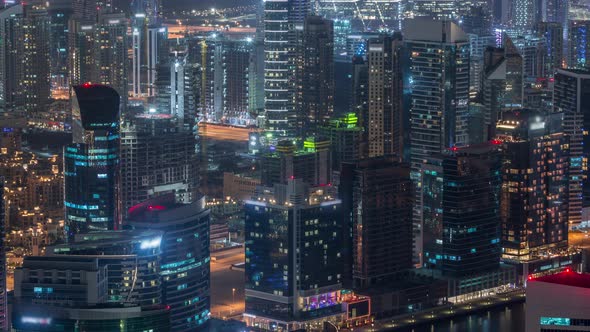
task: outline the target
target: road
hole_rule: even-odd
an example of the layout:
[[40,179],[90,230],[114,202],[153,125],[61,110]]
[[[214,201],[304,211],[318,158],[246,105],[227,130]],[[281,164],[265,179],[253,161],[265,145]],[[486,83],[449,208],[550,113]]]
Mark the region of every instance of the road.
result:
[[230,269],[231,265],[244,262],[244,248],[238,248],[225,251],[221,253],[212,253],[211,256],[216,257],[216,261],[211,260],[211,313],[213,317],[220,318],[225,318],[237,316],[244,312],[244,272]]
[[235,127],[226,126],[211,124],[199,123],[199,136],[209,138],[220,140],[236,141],[243,142],[248,142],[249,138],[249,134],[252,129]]
[[574,246],[582,248],[590,248],[590,233],[580,232],[582,231],[570,231],[568,235],[568,239],[569,243],[570,246]]

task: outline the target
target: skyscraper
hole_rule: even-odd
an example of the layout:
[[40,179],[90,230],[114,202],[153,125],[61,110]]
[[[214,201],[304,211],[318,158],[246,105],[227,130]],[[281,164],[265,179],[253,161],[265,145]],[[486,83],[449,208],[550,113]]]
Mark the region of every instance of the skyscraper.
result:
[[265,128],[281,136],[293,135],[295,130],[293,123],[295,116],[296,72],[295,68],[300,54],[300,40],[305,18],[311,10],[309,0],[269,0],[264,2],[265,13],[264,17],[265,65]]
[[341,294],[343,273],[342,235],[345,230],[341,217],[341,202],[332,197],[328,187],[310,188],[300,180],[290,180],[285,184],[278,184],[266,190],[252,200],[246,201],[245,208],[246,222],[245,237],[246,263],[245,267],[246,287],[246,321],[250,324],[269,329],[277,329],[294,330],[310,324],[321,324],[334,316],[341,317]]
[[90,22],[74,19],[69,22],[69,59],[70,83],[74,85],[80,85],[88,82],[110,86],[116,90],[121,99],[121,106],[125,109],[128,92],[127,79],[127,33],[128,21],[123,14],[106,14],[100,16],[98,20]]
[[253,64],[255,60],[252,53],[255,46],[251,37],[244,36],[243,38],[234,39],[230,36],[226,36],[219,33],[214,33],[200,43],[201,56],[199,62],[202,70],[203,84],[199,103],[200,111],[207,121],[237,125],[252,125],[254,119],[251,118],[249,110],[250,102],[250,80],[255,74]]
[[484,60],[482,91],[482,99],[484,111],[484,127],[486,131],[483,139],[487,140],[494,137],[495,125],[503,109],[521,108],[524,102],[523,61],[522,57],[510,39],[506,36],[504,48],[489,48],[485,51]]
[[188,204],[177,203],[174,194],[168,194],[141,203],[130,208],[128,212],[127,223],[134,228],[140,230],[158,230],[164,233],[161,242],[162,257],[160,268],[160,274],[162,278],[163,302],[170,307],[170,311],[172,331],[191,331],[206,329],[209,320],[210,308],[210,273],[209,232],[210,216],[203,197]]
[[392,154],[403,155],[403,132],[402,91],[402,47],[401,34],[393,37],[384,37],[369,40],[368,45],[368,107],[367,118],[363,119],[368,141],[368,157],[375,157]]
[[160,24],[158,0],[134,0],[132,3],[132,72],[132,95],[137,98],[144,97],[151,97],[155,96],[155,84],[157,76],[157,69],[162,57],[167,57],[167,44],[168,32],[166,28]]
[[443,223],[442,236],[442,262],[441,266],[443,273],[452,276],[463,276],[495,269],[499,267],[501,251],[500,242],[500,191],[502,183],[501,170],[501,162],[496,146],[486,144],[482,146],[450,149],[450,154],[444,156],[442,160],[443,179],[442,216]]
[[[524,110],[505,111],[497,125],[497,138],[501,144],[503,163],[503,181],[500,213],[502,220],[502,236],[503,258],[520,262],[538,259],[542,252],[556,248],[567,248],[568,231],[569,197],[569,137],[563,134],[560,128],[552,128],[554,124],[549,117],[558,115],[546,116],[539,111]],[[560,120],[557,125],[561,127]]]
[[178,119],[166,114],[151,114],[147,113],[126,119],[121,126],[121,196],[122,212],[126,213],[129,208],[143,201],[168,193],[174,193],[180,202],[189,203],[197,199],[199,178],[198,171],[198,158],[196,154],[196,141],[191,127],[183,123]]
[[568,28],[568,39],[569,47],[568,52],[569,58],[567,62],[568,68],[577,69],[582,69],[590,67],[590,20],[570,20]]
[[590,118],[590,71],[571,69],[572,70],[558,69],[555,76],[553,102],[554,112],[563,112],[563,133],[569,136],[570,156],[569,175],[570,179],[569,192],[569,222],[574,225],[578,224],[583,220],[582,213],[586,214],[590,205],[590,180],[587,175],[587,165],[590,154],[590,137],[585,129]]
[[547,77],[553,77],[555,70],[563,67],[565,60],[563,50],[564,52],[564,25],[559,22],[539,22],[537,31],[546,39],[546,55],[545,72]]
[[[405,43],[408,49],[410,70],[409,82],[411,93],[410,120],[410,139],[412,179],[415,181],[417,198],[421,196],[420,173],[428,158],[450,147],[468,145],[468,132],[467,123],[469,111],[469,37],[454,23],[446,20],[414,19],[408,21]],[[421,260],[422,240],[421,231],[422,219],[420,206],[417,204],[414,210],[414,255],[417,262]]]
[[101,85],[84,84],[73,87],[74,94],[72,105],[72,122],[73,143],[64,147],[65,204],[65,229],[67,238],[71,240],[78,233],[96,230],[111,230],[119,228],[119,202],[117,198],[119,182],[119,109],[120,98],[117,92],[112,88]]
[[350,163],[343,163],[342,167],[339,190],[339,195],[343,201],[344,211],[343,215],[352,231],[349,256],[352,274],[353,287],[360,288],[375,286],[386,283],[390,279],[412,267],[412,207],[414,196],[414,187],[410,178],[410,170],[409,165],[399,162],[391,157],[378,157]]
[[46,8],[42,5],[28,5],[18,5],[4,9],[0,15],[2,23],[2,76],[2,83],[4,106],[9,109],[19,108],[29,111],[38,111],[47,104],[50,96],[49,49],[50,23]]
[[[0,267],[0,329],[6,330],[8,327],[8,310],[6,284],[7,271],[6,270],[6,246],[4,242],[5,240],[6,227],[5,208],[4,196],[0,197]],[[0,177],[0,187],[4,190],[4,179]]]
[[312,137],[305,140],[302,148],[290,140],[285,140],[279,141],[275,149],[261,156],[261,184],[269,187],[275,184],[285,184],[292,179],[299,179],[312,186],[320,186],[331,185],[331,162],[330,139],[321,137]]
[[49,2],[48,13],[50,20],[50,35],[49,40],[51,47],[49,48],[50,52],[50,62],[51,64],[50,71],[52,94],[53,97],[63,96],[69,90],[68,53],[68,35],[69,37],[68,24],[69,20],[72,16],[73,12],[72,2],[65,0]]
[[539,11],[539,1],[531,0],[516,0],[512,2],[510,17],[511,15],[511,26],[515,29],[521,33],[530,33],[535,27],[539,19],[538,15]]
[[298,137],[309,135],[318,131],[319,127],[327,123],[334,111],[334,95],[335,91],[334,70],[334,51],[333,22],[317,16],[310,16],[305,19],[303,34],[302,59],[297,85],[298,90],[297,95],[299,102],[296,103],[298,122]]

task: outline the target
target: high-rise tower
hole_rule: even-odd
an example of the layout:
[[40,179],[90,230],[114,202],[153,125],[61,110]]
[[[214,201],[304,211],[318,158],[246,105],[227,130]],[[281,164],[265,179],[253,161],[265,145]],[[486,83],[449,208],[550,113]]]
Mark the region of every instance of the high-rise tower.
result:
[[108,230],[119,229],[118,201],[119,169],[119,108],[120,98],[117,92],[112,88],[101,85],[86,84],[73,87],[74,93],[72,111],[72,123],[73,143],[66,146],[64,150],[65,200],[65,229],[67,238],[72,239],[75,234],[95,230]]

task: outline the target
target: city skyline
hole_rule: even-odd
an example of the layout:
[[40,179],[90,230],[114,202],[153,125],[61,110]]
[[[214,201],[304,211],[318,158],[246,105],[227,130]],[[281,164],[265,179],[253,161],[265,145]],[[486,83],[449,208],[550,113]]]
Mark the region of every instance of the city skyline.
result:
[[205,1],[127,0],[9,0],[0,3],[0,176],[3,192],[0,213],[0,330],[21,331],[277,331],[479,331],[483,328],[500,332],[583,330],[590,322],[589,309],[565,298],[582,299],[590,286],[588,259],[590,216],[590,134],[590,3],[583,0],[209,0]]

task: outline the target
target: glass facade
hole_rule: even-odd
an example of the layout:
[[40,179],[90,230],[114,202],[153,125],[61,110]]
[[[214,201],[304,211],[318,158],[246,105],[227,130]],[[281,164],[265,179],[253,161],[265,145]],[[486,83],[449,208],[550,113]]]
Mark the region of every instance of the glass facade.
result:
[[[246,280],[246,313],[282,321],[305,320],[341,312],[339,292],[341,287],[344,261],[341,242],[343,227],[341,220],[341,202],[334,199],[313,204],[299,203],[290,203],[280,204],[272,197],[272,202],[256,201],[247,201],[245,206],[246,262],[245,272]],[[309,197],[310,202],[315,201]]]
[[73,99],[72,118],[73,143],[64,147],[65,207],[65,230],[67,239],[72,241],[75,234],[90,231],[114,230],[119,228],[117,191],[119,174],[119,94],[113,89],[105,86],[86,84],[74,87],[75,95]]
[[146,201],[135,206],[130,209],[128,215],[129,224],[139,230],[158,230],[164,232],[161,243],[162,256],[160,268],[160,274],[162,279],[163,303],[171,307],[171,324],[173,331],[194,331],[205,327],[210,317],[210,278],[209,227],[210,219],[209,210],[205,208],[204,197],[190,204],[177,204],[173,193]]
[[444,274],[462,276],[494,269],[499,266],[501,250],[500,245],[500,214],[499,216],[501,181],[501,159],[494,146],[486,146],[479,148],[465,148],[451,151],[451,155],[445,156],[442,163],[443,173],[443,221],[442,270]]

